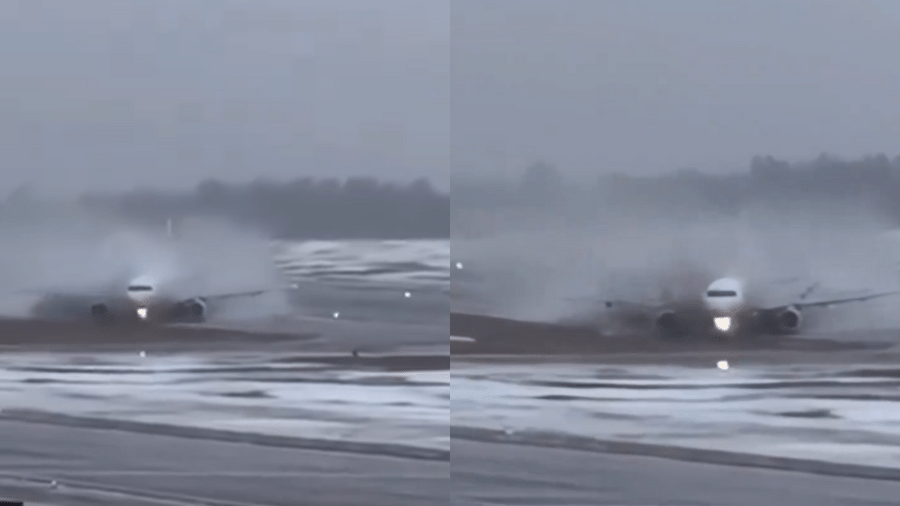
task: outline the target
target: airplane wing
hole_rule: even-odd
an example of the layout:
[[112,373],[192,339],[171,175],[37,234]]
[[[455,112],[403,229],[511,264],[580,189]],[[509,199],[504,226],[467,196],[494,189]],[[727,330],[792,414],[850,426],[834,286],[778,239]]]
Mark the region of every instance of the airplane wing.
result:
[[46,297],[73,298],[108,298],[115,294],[112,290],[91,288],[85,289],[55,288],[31,288],[15,290],[14,293],[26,295],[38,295]]
[[637,302],[622,300],[607,300],[602,302],[606,308],[628,311],[659,311],[670,308],[674,303],[669,302]]
[[900,290],[869,293],[863,295],[818,299],[806,299],[805,295],[807,295],[811,289],[801,295],[799,300],[793,303],[785,304],[764,309],[767,311],[773,311],[785,308],[791,306],[801,309],[813,307],[829,307],[835,305],[853,302],[861,302],[893,295],[900,294]]
[[666,309],[672,306],[672,302],[637,302],[618,299],[603,299],[595,297],[567,297],[565,300],[572,302],[585,303],[589,303],[609,309],[614,309],[628,311],[657,311]]
[[236,298],[253,297],[261,295],[265,293],[284,290],[291,290],[299,288],[297,284],[292,284],[286,286],[278,287],[274,287],[252,290],[222,293],[203,295],[196,297],[208,301],[211,300],[218,301]]

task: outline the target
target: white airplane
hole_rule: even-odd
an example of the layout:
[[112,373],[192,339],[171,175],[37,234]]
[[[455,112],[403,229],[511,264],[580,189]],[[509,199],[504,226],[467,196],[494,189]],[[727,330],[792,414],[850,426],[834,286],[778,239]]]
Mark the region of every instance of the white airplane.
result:
[[758,293],[748,293],[745,281],[730,276],[714,280],[702,294],[701,304],[680,303],[674,300],[664,301],[658,304],[645,304],[623,301],[606,301],[605,306],[609,309],[630,310],[652,315],[654,324],[664,335],[680,335],[686,333],[699,324],[701,330],[710,330],[720,335],[729,336],[742,335],[750,333],[789,334],[798,332],[803,322],[803,310],[814,307],[829,307],[840,304],[864,301],[900,293],[900,290],[871,293],[860,295],[819,299],[809,298],[819,283],[810,286],[792,300],[774,304],[762,304]]
[[[132,321],[154,323],[200,323],[205,321],[210,312],[219,308],[218,303],[230,299],[258,296],[268,292],[296,289],[298,285],[259,288],[250,290],[220,293],[202,294],[191,293],[190,285],[196,282],[196,278],[189,276],[176,276],[158,277],[148,273],[135,276],[123,276],[110,285],[84,290],[55,289],[37,290],[24,290],[19,293],[41,294],[41,299],[31,312],[34,316],[50,318],[80,318],[90,316],[96,323],[108,323]],[[167,237],[172,238],[172,220],[167,220]]]
[[38,292],[43,296],[32,312],[34,316],[50,318],[70,318],[91,317],[96,323],[136,322],[159,323],[203,323],[209,314],[219,308],[217,304],[225,300],[246,297],[254,297],[269,292],[295,288],[295,286],[262,288],[253,290],[184,296],[175,283],[144,274],[130,279],[126,284],[93,290],[51,290]]

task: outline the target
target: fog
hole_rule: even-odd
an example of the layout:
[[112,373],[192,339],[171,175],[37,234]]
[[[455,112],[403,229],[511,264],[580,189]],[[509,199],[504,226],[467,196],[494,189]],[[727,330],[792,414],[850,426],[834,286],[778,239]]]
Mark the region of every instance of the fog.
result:
[[[619,299],[637,302],[657,302],[666,291],[680,301],[697,300],[709,282],[719,277],[732,276],[746,279],[750,300],[764,308],[795,302],[803,292],[818,282],[809,300],[894,289],[900,286],[897,269],[900,258],[900,240],[886,233],[896,224],[895,216],[866,198],[842,199],[817,196],[812,192],[786,199],[751,189],[733,202],[736,212],[727,212],[698,198],[677,199],[678,186],[665,178],[647,180],[659,199],[622,195],[617,198],[598,197],[587,206],[582,202],[584,190],[567,189],[558,200],[533,201],[526,205],[454,206],[453,258],[463,263],[465,274],[456,270],[453,282],[459,296],[456,309],[538,321],[596,318],[603,300]],[[896,296],[824,310],[811,309],[805,312],[804,329],[838,329],[899,326]]]
[[[99,214],[114,214],[132,223],[160,222],[167,218],[196,215],[217,217],[265,231],[273,237],[284,239],[382,239],[445,238],[449,236],[449,219],[450,197],[448,193],[436,191],[427,178],[406,183],[381,180],[375,177],[329,178],[318,179],[303,177],[285,181],[257,179],[245,184],[229,184],[213,179],[207,180],[190,189],[171,191],[147,189],[121,193],[95,193],[83,195],[79,200],[85,208]],[[15,200],[26,207],[41,199],[22,191]]]
[[[76,205],[31,207],[30,212],[4,218],[0,223],[0,265],[4,289],[0,311],[10,316],[25,316],[43,293],[50,291],[81,294],[109,294],[112,290],[123,291],[128,280],[140,275],[151,276],[176,296],[187,297],[287,286],[272,264],[268,238],[263,234],[213,218],[189,218],[173,223],[174,238],[167,237],[165,221],[151,227],[139,227],[89,214]],[[285,313],[288,307],[284,292],[275,293],[230,303],[210,317],[224,318]]]

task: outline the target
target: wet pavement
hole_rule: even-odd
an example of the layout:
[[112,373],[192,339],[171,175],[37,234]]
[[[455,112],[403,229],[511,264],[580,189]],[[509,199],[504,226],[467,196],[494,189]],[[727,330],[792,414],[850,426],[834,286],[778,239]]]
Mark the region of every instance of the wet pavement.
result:
[[453,500],[449,503],[458,506],[508,505],[513,506],[774,506],[884,506],[896,504],[900,486],[899,482],[833,476],[820,476],[804,473],[679,461],[646,456],[602,454],[581,450],[479,442],[455,439],[452,465]]
[[100,328],[72,323],[11,320],[0,321],[0,437],[4,442],[0,464],[0,499],[28,500],[28,504],[64,505],[173,505],[296,504],[299,496],[309,505],[368,504],[421,504],[449,498],[449,356],[445,330],[431,325],[361,322],[292,316],[276,321],[263,319],[185,327]]
[[387,289],[332,287],[332,298],[321,305],[296,307],[289,314],[217,318],[203,325],[125,326],[100,327],[84,322],[0,318],[0,437],[5,443],[0,461],[0,498],[50,505],[296,504],[299,496],[305,505],[445,503],[449,495],[449,351],[445,323],[427,316],[441,300],[420,296],[425,286],[405,297]]
[[50,321],[14,317],[27,300],[6,304],[0,322],[0,488],[0,499],[26,500],[28,504],[223,504],[444,504],[449,498],[449,371],[447,266],[441,244],[375,241],[369,244],[306,243],[276,251],[275,263],[298,287],[283,301],[250,300],[224,309],[200,325],[119,325],[99,327],[88,321]]
[[574,363],[558,357],[506,357],[502,361],[481,357],[471,361],[464,357],[454,357],[451,376],[453,384],[452,414],[454,427],[473,427],[523,433],[557,433],[600,440],[747,453],[777,457],[810,459],[839,463],[900,468],[900,395],[896,394],[900,383],[900,349],[883,349],[843,353],[797,354],[772,361],[775,352],[687,353],[649,357],[644,364],[637,353],[622,361],[616,356],[591,356]]
[[433,355],[365,356],[355,359],[342,355],[270,354],[246,351],[196,354],[132,353],[17,353],[0,356],[0,416],[33,411],[60,413],[72,416],[118,420],[345,441],[403,444],[431,448],[449,448],[447,417],[449,406],[449,361]]
[[144,431],[0,420],[0,500],[20,500],[31,506],[47,505],[60,506],[293,506],[299,504],[314,506],[361,504],[376,506],[411,506],[427,504],[446,504],[450,497],[449,461],[445,459],[421,458],[401,458],[374,453],[313,449],[262,442],[226,440],[198,431],[189,435],[162,434]]

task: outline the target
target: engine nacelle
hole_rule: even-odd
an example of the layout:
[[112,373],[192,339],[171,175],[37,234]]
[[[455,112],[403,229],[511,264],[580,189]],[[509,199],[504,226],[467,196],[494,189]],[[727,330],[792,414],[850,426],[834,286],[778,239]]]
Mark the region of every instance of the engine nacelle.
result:
[[654,321],[656,326],[662,331],[667,334],[672,334],[678,331],[679,325],[678,319],[674,311],[663,311],[658,315]]
[[207,305],[205,301],[201,298],[194,298],[177,304],[173,309],[172,319],[177,321],[186,322],[201,322],[205,320]]
[[774,315],[774,324],[776,332],[781,333],[793,333],[799,330],[802,323],[802,314],[799,309],[793,306],[790,306]]
[[90,307],[91,315],[95,322],[102,323],[106,323],[111,322],[112,316],[107,305],[100,303],[94,304]]

